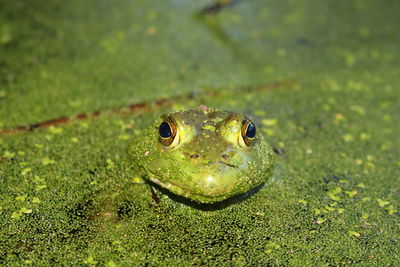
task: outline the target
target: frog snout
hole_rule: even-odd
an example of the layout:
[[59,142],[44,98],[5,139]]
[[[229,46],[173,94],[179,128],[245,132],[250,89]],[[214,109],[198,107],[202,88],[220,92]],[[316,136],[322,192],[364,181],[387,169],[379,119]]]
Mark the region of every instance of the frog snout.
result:
[[[208,166],[209,165],[213,163],[219,164],[223,164],[230,167],[237,168],[237,167],[235,164],[231,164],[229,161],[230,156],[226,154],[221,154],[219,160],[218,158],[208,161],[207,162]],[[201,156],[197,153],[192,153],[194,154],[189,154],[189,158],[192,159],[201,159]],[[205,158],[207,157],[202,157]]]
[[[190,158],[193,159],[204,158],[208,158],[208,155],[202,155],[198,153],[194,153],[190,154],[189,153],[185,154]],[[229,160],[231,156],[225,153],[222,153],[218,156],[224,161],[225,161]]]

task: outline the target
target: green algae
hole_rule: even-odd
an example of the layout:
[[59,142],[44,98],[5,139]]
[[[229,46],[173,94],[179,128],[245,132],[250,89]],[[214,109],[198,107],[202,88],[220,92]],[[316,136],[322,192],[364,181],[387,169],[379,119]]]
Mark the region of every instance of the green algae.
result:
[[[136,264],[167,265],[332,265],[347,264],[370,265],[396,265],[400,260],[399,217],[400,193],[399,136],[399,60],[396,12],[400,9],[395,1],[329,1],[324,3],[316,1],[244,1],[223,11],[205,23],[197,19],[197,13],[208,1],[115,1],[62,2],[58,1],[3,1],[0,5],[0,124],[3,128],[69,115],[190,92],[198,92],[210,87],[222,90],[223,94],[215,97],[202,96],[174,104],[176,108],[190,108],[201,104],[248,113],[278,153],[274,178],[243,202],[213,208],[193,205],[160,191],[156,192],[160,202],[154,201],[149,185],[140,182],[132,171],[127,151],[132,137],[137,136],[159,115],[175,108],[161,108],[150,114],[123,116],[105,114],[95,119],[21,134],[0,136],[0,262],[4,264],[78,264],[120,266]],[[253,86],[291,79],[298,83],[271,91],[251,91],[232,94],[230,89],[240,86]],[[220,38],[212,25],[218,25],[228,39]]]

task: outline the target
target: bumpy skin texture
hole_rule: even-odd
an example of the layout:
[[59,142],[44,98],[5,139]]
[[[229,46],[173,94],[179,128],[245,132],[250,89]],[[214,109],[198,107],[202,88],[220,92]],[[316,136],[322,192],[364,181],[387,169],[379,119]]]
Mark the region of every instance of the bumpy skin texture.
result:
[[[151,127],[143,132],[133,143],[130,151],[134,161],[143,177],[178,195],[188,198],[201,203],[212,203],[224,200],[235,195],[244,193],[266,181],[271,175],[273,160],[271,148],[265,142],[262,136],[258,133],[250,145],[243,144],[242,133],[243,121],[248,120],[243,114],[200,106],[199,108],[164,115]],[[166,120],[173,120],[176,125],[176,141],[170,148],[160,142],[159,131],[160,124]]]

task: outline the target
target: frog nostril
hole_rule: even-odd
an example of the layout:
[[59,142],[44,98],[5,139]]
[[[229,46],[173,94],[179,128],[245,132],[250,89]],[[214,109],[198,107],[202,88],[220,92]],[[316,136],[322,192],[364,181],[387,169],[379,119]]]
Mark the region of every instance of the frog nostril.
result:
[[200,156],[196,153],[191,155],[190,154],[190,158],[191,158],[195,159],[199,157]]
[[229,155],[225,154],[222,154],[221,157],[226,160],[229,159]]

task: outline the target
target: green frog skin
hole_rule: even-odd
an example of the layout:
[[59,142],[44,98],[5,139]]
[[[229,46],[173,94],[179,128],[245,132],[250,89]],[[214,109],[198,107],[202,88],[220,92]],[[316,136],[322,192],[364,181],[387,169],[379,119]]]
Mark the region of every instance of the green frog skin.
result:
[[137,166],[137,170],[142,177],[176,194],[201,203],[212,203],[221,201],[236,195],[244,193],[260,185],[270,178],[273,164],[272,150],[261,135],[256,133],[256,126],[243,114],[201,106],[198,108],[166,114],[156,121],[154,125],[143,131],[140,136],[135,138],[130,149],[134,164]]

